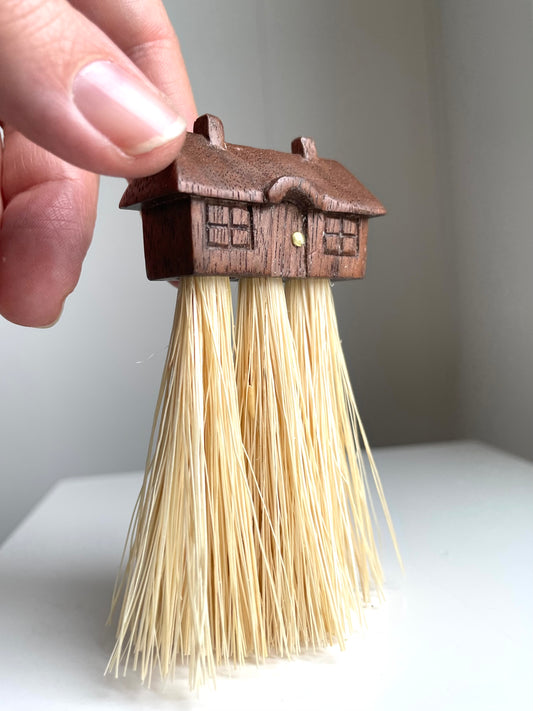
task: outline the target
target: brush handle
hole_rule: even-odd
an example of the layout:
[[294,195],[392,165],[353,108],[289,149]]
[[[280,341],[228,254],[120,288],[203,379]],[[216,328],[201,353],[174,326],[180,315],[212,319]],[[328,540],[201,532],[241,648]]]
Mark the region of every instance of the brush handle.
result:
[[303,137],[293,140],[290,153],[226,144],[222,122],[214,116],[205,115],[196,120],[193,133],[188,133],[182,151],[171,165],[156,175],[132,181],[121,200],[121,208],[140,209],[142,215],[147,272],[149,279],[174,279],[186,275],[216,275],[237,278],[247,276],[272,276],[292,278],[325,277],[332,279],[363,278],[366,266],[368,219],[385,213],[383,206],[349,171],[335,161],[318,157],[314,140]]

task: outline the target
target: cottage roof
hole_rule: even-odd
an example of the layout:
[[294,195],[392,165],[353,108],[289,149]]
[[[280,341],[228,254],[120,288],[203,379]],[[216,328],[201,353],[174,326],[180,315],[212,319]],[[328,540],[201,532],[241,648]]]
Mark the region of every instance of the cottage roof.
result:
[[307,138],[294,139],[291,153],[261,149],[225,143],[222,122],[214,116],[205,115],[196,120],[194,133],[188,133],[183,148],[174,162],[157,175],[132,181],[123,196],[120,206],[139,209],[145,203],[166,202],[177,194],[256,203],[276,203],[286,200],[325,212],[346,213],[374,216],[386,213],[383,206],[349,171],[336,161],[317,157],[314,141]]

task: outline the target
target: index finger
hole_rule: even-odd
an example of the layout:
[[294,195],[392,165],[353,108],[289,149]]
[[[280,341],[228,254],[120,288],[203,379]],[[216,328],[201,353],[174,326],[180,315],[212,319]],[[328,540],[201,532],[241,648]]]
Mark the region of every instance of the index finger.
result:
[[186,120],[189,131],[191,130],[197,113],[192,91],[179,43],[163,4],[160,0],[110,0],[106,2],[94,2],[94,0],[71,0],[71,4],[96,25],[132,60],[156,87],[166,95],[175,109]]
[[0,195],[5,203],[0,228],[0,314],[14,323],[30,326],[44,326],[56,321],[66,297],[74,289],[80,274],[82,262],[91,238],[95,220],[98,185],[97,176],[68,164],[28,140],[21,134],[8,127],[6,131]]

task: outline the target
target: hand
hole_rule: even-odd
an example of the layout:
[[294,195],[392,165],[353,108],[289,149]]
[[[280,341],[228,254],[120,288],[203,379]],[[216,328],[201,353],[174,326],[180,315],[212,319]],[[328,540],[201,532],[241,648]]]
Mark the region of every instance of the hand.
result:
[[160,0],[0,0],[0,118],[4,131],[3,151],[0,140],[0,314],[21,325],[40,326],[52,324],[59,316],[65,299],[76,285],[94,227],[99,173],[132,178],[152,174],[169,164],[183,143],[186,124],[190,129],[196,113],[188,78],[177,40]]

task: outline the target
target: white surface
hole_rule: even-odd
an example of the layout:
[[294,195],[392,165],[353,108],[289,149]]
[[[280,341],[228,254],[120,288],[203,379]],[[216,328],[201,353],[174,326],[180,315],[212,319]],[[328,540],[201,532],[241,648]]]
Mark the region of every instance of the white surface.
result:
[[115,475],[61,481],[0,550],[0,706],[10,711],[52,709],[234,709],[361,709],[365,710],[528,709],[533,707],[533,465],[481,445],[463,443],[380,450],[377,456],[407,570],[403,578],[387,543],[382,558],[388,575],[387,602],[381,608],[368,610],[368,629],[354,636],[344,654],[333,649],[291,661],[274,661],[219,675],[216,691],[205,687],[197,698],[188,692],[185,672],[173,683],[144,689],[134,674],[123,680],[101,675],[112,647],[113,632],[104,625],[123,540],[140,481],[140,475]]

